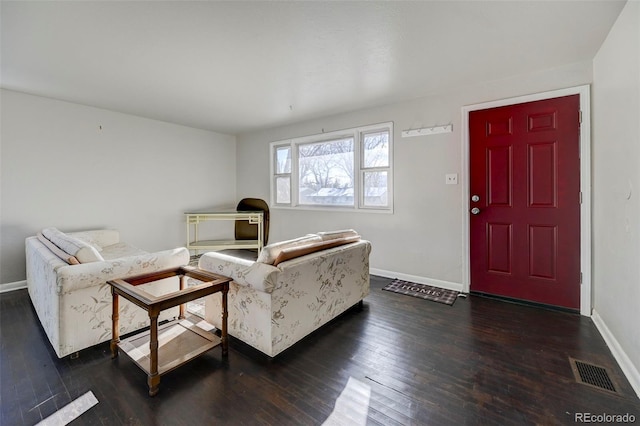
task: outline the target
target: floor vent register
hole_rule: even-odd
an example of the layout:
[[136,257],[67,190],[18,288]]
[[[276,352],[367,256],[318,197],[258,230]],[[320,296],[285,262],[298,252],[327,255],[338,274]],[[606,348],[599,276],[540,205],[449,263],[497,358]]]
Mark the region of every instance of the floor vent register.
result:
[[615,386],[606,369],[602,367],[571,358],[569,358],[574,375],[577,382],[602,390],[613,393],[618,393]]

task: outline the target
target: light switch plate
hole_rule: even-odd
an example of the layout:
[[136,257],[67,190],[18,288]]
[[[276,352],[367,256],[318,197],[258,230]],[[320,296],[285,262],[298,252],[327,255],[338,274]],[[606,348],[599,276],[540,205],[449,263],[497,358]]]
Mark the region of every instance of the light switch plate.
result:
[[458,174],[446,174],[445,177],[445,183],[449,185],[454,185],[458,184]]

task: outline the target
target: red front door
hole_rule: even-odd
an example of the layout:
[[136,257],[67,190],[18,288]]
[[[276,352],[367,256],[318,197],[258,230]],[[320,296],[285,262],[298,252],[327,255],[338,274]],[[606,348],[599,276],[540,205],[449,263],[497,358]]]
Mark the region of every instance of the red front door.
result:
[[470,138],[470,225],[471,291],[479,292],[579,310],[580,302],[580,220],[579,95],[564,97],[470,112],[469,116]]

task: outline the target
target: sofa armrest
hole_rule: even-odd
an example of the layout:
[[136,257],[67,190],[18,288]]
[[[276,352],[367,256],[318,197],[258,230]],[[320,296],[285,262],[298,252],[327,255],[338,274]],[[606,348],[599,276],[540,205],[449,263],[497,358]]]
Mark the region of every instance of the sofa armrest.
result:
[[259,262],[256,262],[215,252],[209,252],[201,255],[198,265],[199,268],[221,275],[232,278],[234,282],[240,285],[256,289],[267,293],[271,293],[275,286],[277,275],[280,271],[280,269],[271,265]]
[[166,269],[187,265],[190,258],[189,252],[185,247],[175,249],[126,257],[104,261],[73,265],[61,266],[57,271],[57,294],[65,294],[83,288],[103,284],[107,281],[155,272]]

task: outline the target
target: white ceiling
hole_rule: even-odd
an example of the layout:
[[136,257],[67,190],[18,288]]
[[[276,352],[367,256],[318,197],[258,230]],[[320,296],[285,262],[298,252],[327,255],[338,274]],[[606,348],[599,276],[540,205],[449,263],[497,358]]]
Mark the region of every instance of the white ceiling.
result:
[[424,96],[437,91],[592,59],[625,3],[621,1],[516,1],[254,2],[169,2],[1,1],[1,87],[225,133],[239,133]]

